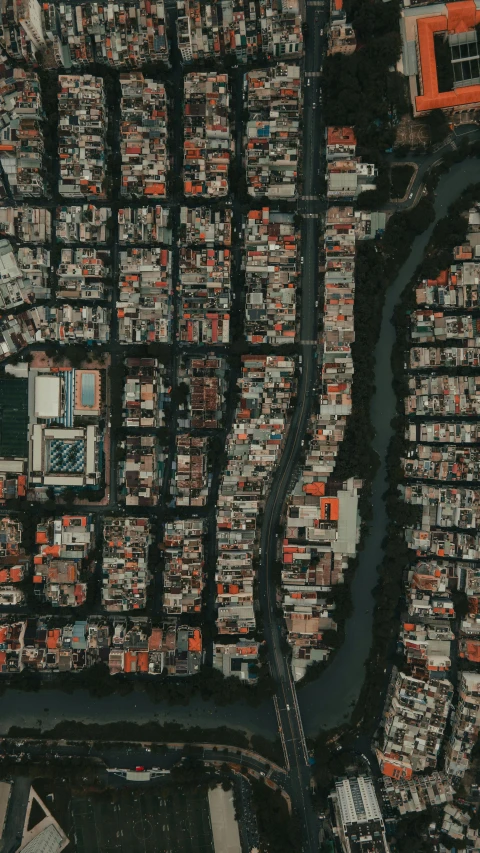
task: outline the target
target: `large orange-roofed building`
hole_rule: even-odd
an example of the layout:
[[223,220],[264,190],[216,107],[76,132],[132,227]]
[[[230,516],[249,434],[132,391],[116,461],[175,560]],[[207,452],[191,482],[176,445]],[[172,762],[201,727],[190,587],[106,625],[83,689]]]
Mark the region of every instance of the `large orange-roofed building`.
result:
[[416,117],[439,108],[451,115],[463,112],[470,114],[480,106],[480,42],[477,28],[480,23],[480,8],[474,0],[457,0],[457,2],[408,7],[403,10],[401,24],[403,43],[402,63],[404,72],[409,78],[411,100]]

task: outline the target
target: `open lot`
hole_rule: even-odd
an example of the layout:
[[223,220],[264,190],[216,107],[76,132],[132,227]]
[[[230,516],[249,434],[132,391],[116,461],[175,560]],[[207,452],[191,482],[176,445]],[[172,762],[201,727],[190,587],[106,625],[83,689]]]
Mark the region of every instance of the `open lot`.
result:
[[75,846],[77,853],[109,853],[115,851],[122,853],[214,853],[207,794],[194,792],[180,793],[150,788],[146,790],[122,788],[112,792],[109,800],[105,796],[75,797],[72,801],[72,818],[76,842]]

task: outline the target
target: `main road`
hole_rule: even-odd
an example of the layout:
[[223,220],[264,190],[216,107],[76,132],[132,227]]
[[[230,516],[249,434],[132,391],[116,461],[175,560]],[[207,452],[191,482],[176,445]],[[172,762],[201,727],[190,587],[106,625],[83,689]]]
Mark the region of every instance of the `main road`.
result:
[[277,557],[277,530],[286,498],[293,479],[307,425],[318,368],[317,353],[318,247],[320,234],[318,212],[318,196],[322,141],[321,130],[320,71],[325,42],[322,32],[326,18],[323,1],[306,2],[305,14],[307,25],[304,68],[303,157],[303,190],[298,209],[303,213],[301,243],[302,251],[301,298],[300,319],[301,371],[296,405],[281,459],[275,475],[265,509],[261,539],[261,563],[259,595],[264,621],[265,637],[269,648],[271,673],[277,684],[277,709],[279,726],[290,776],[290,790],[293,808],[303,831],[303,850],[307,853],[317,853],[319,846],[317,820],[310,797],[310,782],[311,776],[300,717],[288,661],[282,648],[281,623],[276,613],[276,585],[273,573],[273,564]]

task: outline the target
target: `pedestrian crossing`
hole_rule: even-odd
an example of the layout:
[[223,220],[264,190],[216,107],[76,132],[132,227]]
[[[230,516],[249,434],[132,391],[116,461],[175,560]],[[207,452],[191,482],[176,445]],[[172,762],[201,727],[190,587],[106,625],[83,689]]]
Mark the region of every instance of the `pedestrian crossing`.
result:
[[314,195],[304,195],[306,196],[302,196],[299,198],[303,201],[314,201],[318,200],[318,196]]
[[305,71],[304,73],[304,77],[319,77],[321,76],[321,72],[319,71]]
[[319,341],[313,340],[300,340],[300,345],[308,345],[317,346],[318,342]]

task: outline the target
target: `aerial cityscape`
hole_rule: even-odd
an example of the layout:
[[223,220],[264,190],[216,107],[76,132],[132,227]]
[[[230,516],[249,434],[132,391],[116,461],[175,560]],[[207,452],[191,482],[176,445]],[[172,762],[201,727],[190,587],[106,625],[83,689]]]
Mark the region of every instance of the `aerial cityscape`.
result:
[[480,850],[480,0],[105,0],[0,0],[0,853],[441,853]]

